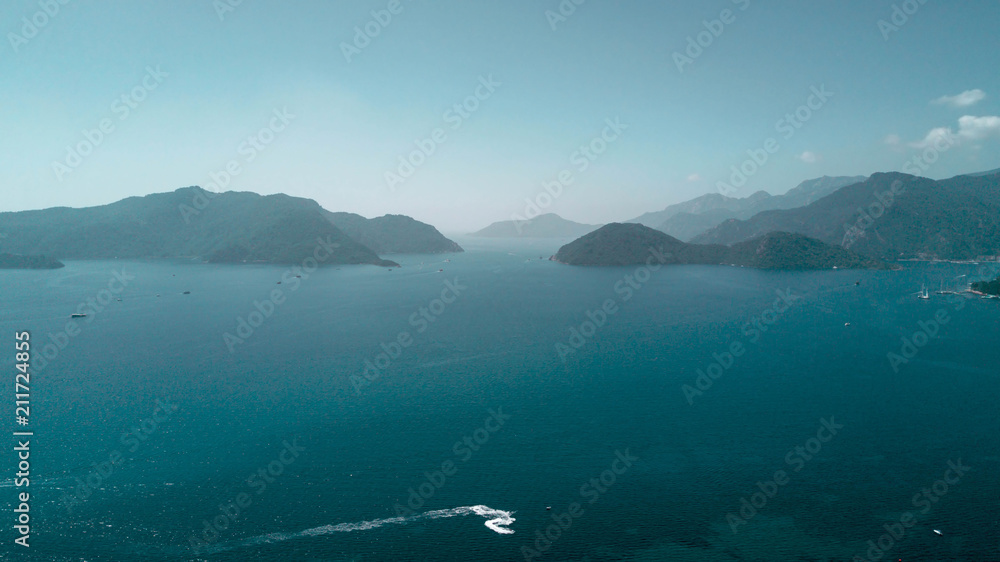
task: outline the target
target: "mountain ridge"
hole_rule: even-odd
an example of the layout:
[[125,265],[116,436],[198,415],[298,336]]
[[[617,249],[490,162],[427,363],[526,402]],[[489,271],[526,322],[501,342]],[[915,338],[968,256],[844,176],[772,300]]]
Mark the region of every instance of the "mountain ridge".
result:
[[704,265],[737,265],[762,269],[789,270],[844,268],[887,268],[887,264],[877,259],[861,256],[847,249],[835,247],[812,238],[792,233],[772,232],[730,247],[716,244],[706,245],[686,243],[657,230],[635,223],[611,223],[560,248],[552,260],[569,265],[592,266],[613,266],[652,265],[653,261],[669,265],[699,264]]
[[568,220],[553,213],[546,213],[525,221],[501,221],[495,222],[480,230],[470,234],[470,236],[493,238],[552,238],[577,237],[600,228],[600,225],[589,225]]
[[744,198],[735,198],[716,193],[709,193],[688,201],[672,205],[661,211],[646,214],[626,222],[640,223],[659,230],[685,241],[691,241],[694,237],[731,218],[747,219],[760,212],[775,209],[788,209],[807,205],[832,193],[845,186],[865,180],[865,176],[824,176],[804,181],[783,194],[773,196],[764,191],[758,191]]
[[0,214],[0,250],[13,253],[54,255],[62,259],[138,259],[194,256],[212,263],[297,263],[310,257],[327,254],[323,263],[350,264],[397,265],[353,240],[327,220],[316,201],[281,194],[269,195],[233,191],[217,194],[192,186],[168,192],[128,198],[106,205],[76,209],[65,207]]
[[731,219],[696,237],[692,242],[729,245],[772,231],[794,232],[832,244],[850,248],[862,254],[887,259],[971,259],[1000,254],[1000,175],[963,175],[939,181],[897,172],[875,173],[867,181],[845,187],[809,205],[795,209],[765,211],[745,220]]

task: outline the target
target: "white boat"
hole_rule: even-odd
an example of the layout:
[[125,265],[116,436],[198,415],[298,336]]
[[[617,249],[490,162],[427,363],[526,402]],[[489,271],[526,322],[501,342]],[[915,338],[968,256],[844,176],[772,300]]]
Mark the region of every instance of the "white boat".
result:
[[926,300],[930,298],[926,286],[923,286],[921,291],[922,292],[918,293],[918,298]]
[[933,532],[938,535],[941,536],[943,536],[943,532],[942,531],[938,529],[934,529]]

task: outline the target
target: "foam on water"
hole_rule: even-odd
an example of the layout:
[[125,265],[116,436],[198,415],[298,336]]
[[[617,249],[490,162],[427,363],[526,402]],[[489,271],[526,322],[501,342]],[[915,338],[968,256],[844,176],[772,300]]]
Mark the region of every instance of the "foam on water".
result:
[[484,505],[474,505],[427,512],[410,516],[403,516],[366,521],[326,525],[309,529],[295,533],[272,533],[252,538],[233,545],[221,547],[213,550],[221,551],[286,541],[302,538],[322,536],[334,533],[343,532],[365,531],[382,527],[386,525],[404,525],[415,521],[447,518],[472,515],[478,515],[486,518],[485,526],[498,534],[512,534],[516,532],[508,527],[516,520],[512,517],[513,512],[494,509]]

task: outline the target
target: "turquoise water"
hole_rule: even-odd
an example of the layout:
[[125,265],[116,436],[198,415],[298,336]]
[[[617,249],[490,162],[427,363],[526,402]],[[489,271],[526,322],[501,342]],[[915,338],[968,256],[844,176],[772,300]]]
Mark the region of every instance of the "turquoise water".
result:
[[[70,262],[61,271],[0,271],[0,359],[12,366],[15,331],[30,330],[37,358],[51,335],[66,345],[31,380],[31,548],[16,547],[10,530],[0,551],[6,560],[525,560],[708,560],[852,560],[909,511],[917,520],[884,554],[884,560],[1000,560],[998,368],[1000,301],[913,297],[923,284],[935,289],[961,275],[989,276],[995,269],[957,264],[911,264],[905,271],[780,273],[706,266],[663,268],[624,290],[637,268],[577,269],[544,260],[560,245],[460,240],[468,253],[448,256],[389,256],[404,266],[390,271],[366,266],[327,268],[297,278],[284,267],[207,265],[184,262]],[[896,373],[886,357],[940,310],[949,320]],[[62,340],[69,314],[108,286],[114,271],[124,271],[128,285]],[[277,288],[282,301],[231,353],[224,338]],[[733,533],[727,519],[757,492],[757,482],[774,494]],[[616,312],[574,348],[569,337],[610,298]],[[15,454],[7,450],[0,489],[9,523],[13,523]],[[957,460],[971,468],[939,495],[932,487]],[[720,358],[738,342],[743,350],[727,369],[709,366]],[[911,502],[926,487],[935,500],[926,514]],[[774,308],[778,289],[794,296],[786,311]],[[556,539],[535,540],[555,522],[564,521]],[[695,389],[702,370],[702,394],[686,397],[683,384]],[[205,522],[215,518],[224,529],[205,534]],[[364,378],[366,360],[383,367]],[[843,426],[831,436],[821,419]],[[15,432],[12,405],[3,423]],[[779,470],[788,480],[767,488]],[[575,350],[560,357],[556,343]]]

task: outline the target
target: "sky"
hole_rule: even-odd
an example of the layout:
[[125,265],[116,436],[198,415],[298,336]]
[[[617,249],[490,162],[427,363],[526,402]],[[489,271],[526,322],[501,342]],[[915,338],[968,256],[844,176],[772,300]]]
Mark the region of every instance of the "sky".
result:
[[352,1],[202,0],[149,1],[7,0],[0,8],[0,92],[0,211],[91,206],[187,186],[311,197],[328,209],[365,215],[406,214],[449,233],[471,232],[494,222],[549,211],[591,225],[621,221],[714,191],[741,198],[761,189],[779,195],[807,178],[913,170],[913,158],[921,159],[920,174],[937,179],[1000,167],[1000,1],[949,3],[938,0],[693,1],[519,0],[484,2],[401,0]]

